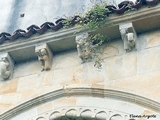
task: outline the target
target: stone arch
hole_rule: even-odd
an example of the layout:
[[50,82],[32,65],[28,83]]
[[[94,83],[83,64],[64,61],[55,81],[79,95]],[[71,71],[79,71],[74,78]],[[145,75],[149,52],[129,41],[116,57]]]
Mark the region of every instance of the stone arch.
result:
[[[16,106],[0,115],[0,119],[8,119],[13,118],[17,115],[20,115],[22,112],[30,110],[32,108],[37,106],[41,104],[44,104],[49,101],[53,101],[57,100],[61,98],[70,97],[74,96],[77,97],[81,96],[86,97],[92,97],[93,99],[97,98],[104,99],[112,99],[124,101],[131,103],[137,104],[138,106],[142,106],[146,108],[148,108],[154,111],[159,114],[160,112],[160,103],[153,100],[149,99],[149,95],[147,99],[147,97],[132,93],[127,92],[123,90],[117,90],[112,88],[98,87],[93,87],[89,85],[84,85],[82,86],[79,85],[75,86],[69,86],[61,87],[45,94],[43,94],[27,101],[21,104]],[[115,110],[111,110],[104,108],[97,108],[94,106],[84,106],[86,107],[80,106],[70,106],[66,107],[66,108],[62,106],[64,108],[58,109],[58,108],[51,111],[44,115],[38,115],[30,119],[31,120],[45,120],[47,114],[47,119],[57,119],[63,117],[63,116],[68,118],[69,119],[70,119],[76,116],[78,118],[89,118],[97,120],[103,120],[108,117],[109,119],[110,120],[114,120],[118,119],[118,117],[122,116],[122,120],[124,120],[126,116],[128,113],[119,112]]]
[[122,116],[120,114],[116,114],[112,116],[111,116],[109,120],[123,120]]

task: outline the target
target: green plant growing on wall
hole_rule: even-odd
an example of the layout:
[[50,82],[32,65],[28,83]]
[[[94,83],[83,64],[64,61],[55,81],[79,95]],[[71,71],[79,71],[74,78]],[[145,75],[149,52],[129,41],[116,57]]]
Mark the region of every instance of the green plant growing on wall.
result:
[[[106,18],[108,17],[109,12],[110,12],[108,8],[105,8],[106,3],[102,4],[96,4],[90,9],[85,13],[86,14],[82,16],[81,14],[80,14],[76,16],[80,16],[75,20],[76,24],[74,25],[79,25],[84,27],[84,29],[93,30],[101,27],[105,27],[104,26],[106,22]],[[65,20],[63,20],[64,28],[68,28],[73,26],[71,21],[72,21],[73,18],[71,17],[69,17]]]
[[92,35],[91,34],[90,39],[93,44],[92,51],[92,52],[94,55],[94,66],[99,69],[103,66],[102,65],[103,59],[101,58],[102,52],[102,48],[99,47],[104,43],[102,42],[107,41],[110,39],[106,36],[99,34],[101,33],[96,33],[98,34]]
[[[77,16],[81,16],[77,18],[79,19],[76,19],[76,24],[74,25],[79,25],[83,27],[82,29],[89,30],[94,30],[105,26],[106,24],[106,20],[110,11],[106,8],[105,7],[106,4],[105,3],[103,4],[95,4],[92,8],[88,10],[84,16],[80,15]],[[90,35],[90,38],[89,38],[93,44],[92,50],[91,48],[93,55],[94,53],[94,62],[95,60],[94,66],[98,68],[101,68],[102,66],[102,61],[103,61],[101,57],[102,51],[103,50],[98,47],[101,46],[104,41],[107,40],[108,42],[108,37],[104,36],[99,33],[92,35]],[[71,18],[69,18],[63,21],[64,27],[64,28],[68,28],[73,26],[71,21]]]
[[108,15],[109,11],[107,8],[105,8],[104,4],[100,5],[101,4],[97,4],[94,6],[89,10],[88,11],[85,15],[85,16],[82,23],[83,23],[82,26],[83,26],[87,29],[91,30],[103,27],[105,25],[106,19]]
[[74,26],[71,24],[71,22],[72,18],[70,17],[68,17],[68,18],[62,21],[62,22],[64,26],[64,28],[68,29],[69,28]]

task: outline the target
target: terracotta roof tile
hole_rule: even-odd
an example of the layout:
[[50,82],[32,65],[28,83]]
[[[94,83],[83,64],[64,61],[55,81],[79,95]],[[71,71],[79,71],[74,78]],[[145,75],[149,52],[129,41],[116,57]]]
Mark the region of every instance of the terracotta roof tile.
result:
[[[6,40],[10,40],[12,41],[17,39],[21,37],[29,37],[36,33],[41,34],[45,33],[48,29],[52,29],[53,31],[57,31],[62,28],[63,28],[64,24],[63,25],[63,20],[67,20],[63,18],[60,19],[58,19],[55,23],[55,24],[51,22],[47,22],[43,23],[40,27],[36,25],[32,25],[27,28],[27,31],[21,29],[17,29],[12,35],[9,33],[4,32],[0,33],[0,44],[1,44]],[[106,14],[108,15],[114,13],[118,14],[122,14],[127,10],[130,8],[138,9],[142,7],[142,5],[154,6],[155,5],[159,3],[159,0],[138,0],[134,3],[130,1],[125,1],[121,2],[118,6],[118,8],[112,5],[106,5],[105,8],[108,8],[110,12]],[[73,26],[74,25],[82,18],[79,16],[74,16],[70,22]]]

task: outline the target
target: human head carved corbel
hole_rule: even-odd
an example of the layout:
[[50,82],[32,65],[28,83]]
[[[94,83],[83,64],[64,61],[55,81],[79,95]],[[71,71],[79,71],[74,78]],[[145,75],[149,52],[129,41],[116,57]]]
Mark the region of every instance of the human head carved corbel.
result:
[[126,23],[119,25],[119,29],[121,34],[121,37],[124,43],[124,48],[127,52],[130,51],[132,51],[135,47],[136,49],[136,42],[137,36],[133,26],[132,23]]
[[92,42],[90,41],[88,35],[89,37],[88,33],[81,33],[77,35],[76,36],[76,41],[77,47],[78,55],[81,59],[83,62],[87,62],[91,60],[92,58],[92,52],[91,48],[92,46]]
[[0,55],[0,78],[4,80],[6,79],[10,79],[11,78],[13,74],[14,62],[13,60],[8,53],[4,53]]
[[44,44],[44,45],[37,46],[35,50],[36,55],[37,53],[38,59],[41,63],[42,69],[41,71],[46,71],[51,69],[52,65],[52,54],[50,50],[47,45],[48,44]]

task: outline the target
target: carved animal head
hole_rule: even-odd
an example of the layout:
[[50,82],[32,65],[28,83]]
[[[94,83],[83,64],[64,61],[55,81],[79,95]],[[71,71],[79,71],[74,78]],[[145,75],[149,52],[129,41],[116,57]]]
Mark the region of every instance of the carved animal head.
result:
[[0,62],[8,62],[7,58],[6,57],[2,57],[4,58],[1,58]]
[[83,35],[80,35],[76,37],[76,43],[79,45],[84,45],[88,40],[88,34],[84,33]]
[[46,55],[47,53],[46,49],[41,49],[40,51],[42,56]]
[[127,32],[127,30],[125,29],[121,29],[120,32],[122,34],[126,34]]
[[128,41],[134,41],[134,34],[132,33],[127,33],[127,37]]

